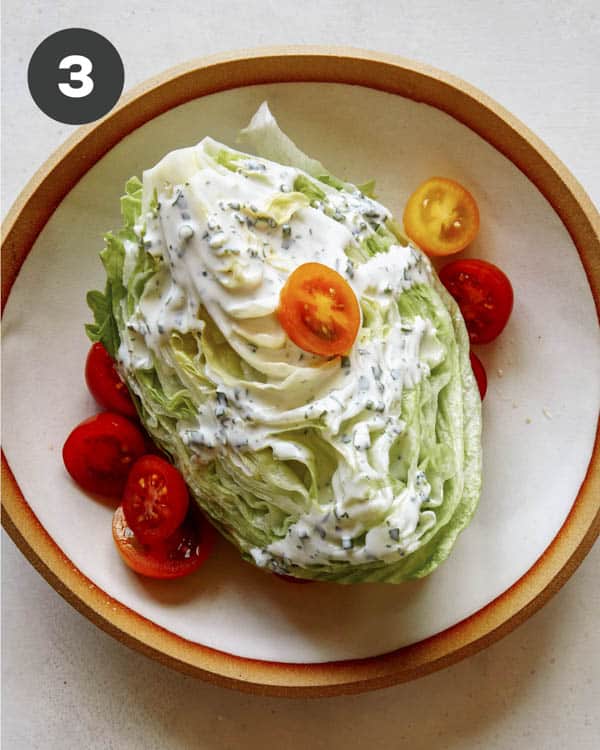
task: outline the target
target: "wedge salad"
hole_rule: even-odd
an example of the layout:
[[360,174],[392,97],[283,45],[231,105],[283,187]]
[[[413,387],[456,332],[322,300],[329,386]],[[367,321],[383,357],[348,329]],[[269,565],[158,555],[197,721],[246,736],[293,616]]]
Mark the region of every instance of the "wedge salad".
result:
[[[123,229],[108,236],[101,256],[107,275],[106,290],[87,294],[95,322],[87,326],[88,335],[115,362],[117,383],[125,383],[143,427],[162,453],[182,474],[193,502],[250,564],[294,578],[341,582],[398,582],[430,574],[445,558],[476,509],[481,487],[481,398],[471,366],[469,336],[457,304],[440,281],[427,256],[406,238],[388,210],[373,197],[373,184],[358,186],[335,178],[321,163],[303,154],[281,130],[265,102],[240,134],[236,150],[207,136],[195,146],[171,151],[139,179],[131,178],[122,201]],[[122,501],[127,522],[146,512],[140,528],[151,523],[146,479],[142,478],[139,497]],[[151,500],[159,504],[167,480],[159,480]],[[187,506],[179,502],[177,520],[183,520]],[[139,451],[122,463],[136,463]]]

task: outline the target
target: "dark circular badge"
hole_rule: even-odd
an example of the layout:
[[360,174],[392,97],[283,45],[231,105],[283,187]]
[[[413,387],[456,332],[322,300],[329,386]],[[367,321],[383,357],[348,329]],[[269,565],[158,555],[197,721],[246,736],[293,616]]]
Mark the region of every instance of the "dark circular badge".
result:
[[98,119],[110,111],[120,97],[124,83],[124,69],[120,55],[111,42],[103,36],[93,31],[80,28],[71,28],[56,32],[45,39],[36,49],[31,58],[28,69],[28,83],[30,92],[36,104],[46,115],[62,123],[73,124],[88,123]]

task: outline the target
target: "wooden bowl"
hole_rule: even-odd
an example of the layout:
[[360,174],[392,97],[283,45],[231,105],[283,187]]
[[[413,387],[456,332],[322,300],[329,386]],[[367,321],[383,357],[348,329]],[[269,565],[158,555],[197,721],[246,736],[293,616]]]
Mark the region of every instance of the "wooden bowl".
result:
[[[543,605],[574,572],[600,531],[600,466],[597,427],[598,399],[598,335],[596,313],[600,299],[599,216],[580,186],[554,155],[514,117],[473,87],[442,72],[395,57],[349,49],[291,47],[216,56],[176,68],[136,88],[102,121],[79,129],[32,178],[6,218],[2,246],[5,390],[2,521],[9,534],[34,566],[64,598],[105,631],[167,665],[225,686],[264,694],[321,696],[362,691],[416,678],[456,662],[501,638]],[[103,282],[96,256],[102,231],[118,226],[118,198],[125,178],[152,164],[166,151],[211,135],[229,143],[263,97],[268,99],[284,127],[300,146],[341,176],[355,180],[377,177],[381,200],[397,214],[418,180],[440,172],[466,183],[476,193],[482,212],[482,232],[469,253],[497,261],[509,274],[516,291],[515,312],[502,338],[481,353],[491,380],[484,409],[485,487],[479,510],[448,561],[430,578],[403,586],[291,586],[244,564],[224,542],[201,574],[169,586],[141,581],[122,567],[110,542],[110,508],[83,497],[64,474],[59,447],[73,425],[96,410],[83,385],[85,290]]]

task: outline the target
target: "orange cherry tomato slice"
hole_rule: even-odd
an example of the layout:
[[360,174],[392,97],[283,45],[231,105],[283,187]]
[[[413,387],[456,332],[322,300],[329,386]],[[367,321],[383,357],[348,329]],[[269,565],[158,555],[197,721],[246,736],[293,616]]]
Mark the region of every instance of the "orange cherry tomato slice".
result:
[[182,525],[177,528],[168,538],[149,545],[141,543],[128,525],[122,506],[118,506],[113,517],[112,529],[114,542],[123,561],[135,572],[146,577],[161,579],[170,579],[182,577],[196,571],[206,560],[212,551],[216,536],[212,526],[206,521],[200,518],[200,514],[191,508]]
[[355,293],[342,276],[329,267],[319,263],[307,263],[298,267],[289,277],[280,294],[280,303],[277,313],[280,323],[291,340],[304,351],[323,356],[333,356],[347,353],[355,341],[360,325],[361,318],[360,309]]
[[425,253],[434,256],[444,256],[459,252],[474,240],[479,228],[479,210],[473,196],[461,185],[453,180],[440,177],[434,177],[421,184],[410,197],[406,205],[403,217],[405,232]]

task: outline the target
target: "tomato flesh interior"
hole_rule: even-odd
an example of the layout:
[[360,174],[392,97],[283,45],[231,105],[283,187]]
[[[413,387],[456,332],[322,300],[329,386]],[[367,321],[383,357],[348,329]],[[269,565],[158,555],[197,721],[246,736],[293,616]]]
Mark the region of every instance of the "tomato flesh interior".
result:
[[422,217],[432,232],[447,240],[459,237],[466,223],[464,210],[461,204],[456,202],[452,196],[439,190],[433,190],[422,200]]
[[102,477],[122,476],[128,472],[131,466],[134,454],[129,450],[129,446],[118,437],[105,435],[89,437],[85,441],[86,451],[88,455],[88,471]]
[[298,303],[301,307],[301,317],[306,326],[316,335],[327,341],[333,341],[341,335],[346,320],[344,303],[340,299],[334,287],[328,286],[318,281],[306,282],[299,295]]
[[495,265],[479,259],[461,259],[448,264],[440,270],[440,279],[458,304],[466,324],[471,343],[476,344],[488,343],[495,339],[503,329],[508,321],[513,305],[514,294],[510,282],[504,273]]
[[189,498],[187,488],[179,471],[167,461],[156,455],[147,455],[140,458],[131,469],[123,495],[123,508],[128,524],[142,543],[149,544],[163,540],[170,536],[183,521],[189,506]]

